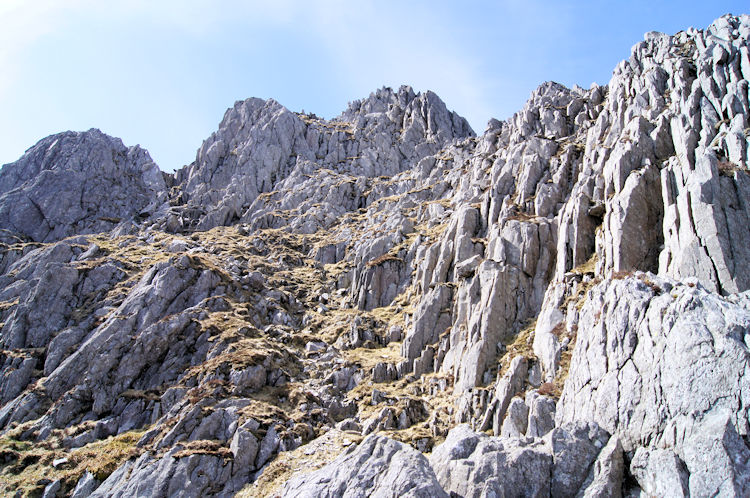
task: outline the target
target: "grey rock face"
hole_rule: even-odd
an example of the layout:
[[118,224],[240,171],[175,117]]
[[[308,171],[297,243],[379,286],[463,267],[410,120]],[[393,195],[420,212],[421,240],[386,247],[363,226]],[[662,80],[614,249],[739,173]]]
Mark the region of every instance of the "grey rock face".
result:
[[554,428],[555,424],[555,410],[556,408],[554,400],[546,396],[541,396],[537,393],[532,391],[527,394],[525,403],[528,407],[528,418],[526,435],[532,437],[542,437]]
[[[748,379],[744,373],[750,357],[744,334],[750,329],[750,296],[746,293],[723,298],[691,282],[687,285],[646,274],[640,277],[603,283],[593,289],[581,312],[578,336],[569,374],[556,416],[558,423],[593,420],[609,431],[618,434],[625,450],[668,448],[684,463],[690,476],[690,494],[705,494],[711,487],[709,476],[699,477],[707,467],[714,476],[722,475],[727,487],[722,493],[741,495],[747,473],[733,463],[743,461],[748,450],[737,442],[748,430],[746,398]],[[665,483],[683,480],[676,469],[668,481],[650,480],[668,474],[649,472],[651,457],[637,455],[641,489],[659,491],[667,487]],[[709,463],[705,460],[709,446],[716,450]],[[679,469],[680,465],[674,463],[667,468]]]
[[728,410],[717,410],[709,413],[693,428],[690,435],[683,444],[681,453],[690,474],[689,487],[691,495],[746,496],[750,491],[750,451],[745,440],[739,434],[734,424],[735,414]]
[[[171,450],[167,455],[159,459],[153,459],[146,454],[134,461],[128,461],[97,488],[91,497],[123,497],[130,496],[175,497],[231,496],[243,486],[233,487],[231,479],[232,466],[219,456],[200,454],[179,457],[177,450]],[[229,485],[223,486],[227,481]]]
[[[429,346],[437,350],[433,370],[455,376],[457,391],[466,391],[482,384],[487,371],[498,354],[498,345],[510,341],[530,318],[539,313],[546,287],[553,275],[557,240],[557,223],[553,221],[579,169],[581,158],[572,145],[585,130],[580,123],[571,127],[566,123],[575,116],[566,116],[568,105],[576,100],[576,106],[570,107],[571,113],[595,113],[594,97],[597,91],[570,90],[549,82],[537,89],[524,109],[498,129],[490,129],[476,144],[467,159],[476,177],[464,182],[457,178],[451,199],[455,203],[446,228],[437,243],[418,256],[416,282],[422,296],[412,328],[407,330],[402,353],[413,364]],[[457,303],[449,316],[445,311],[448,299]],[[440,333],[450,327],[450,336],[438,343]],[[541,117],[539,109],[553,109],[566,111],[543,112]],[[567,138],[563,141],[559,134],[564,132]]]
[[256,468],[262,467],[277,450],[280,442],[279,437],[274,427],[270,427],[260,444],[260,446],[256,460]]
[[94,475],[87,471],[82,478],[78,482],[76,486],[73,491],[71,496],[77,498],[84,498],[92,495],[100,484],[100,482],[96,479]]
[[440,483],[448,492],[468,497],[495,496],[572,496],[584,489],[587,470],[605,446],[610,436],[596,426],[581,426],[556,429],[545,438],[490,437],[470,430],[465,424],[452,429],[445,442],[433,450],[430,460]]
[[8,272],[0,277],[0,301],[17,303],[4,317],[3,332],[0,338],[0,347],[6,350],[17,349],[21,354],[6,356],[2,361],[4,374],[0,382],[0,405],[7,403],[20,394],[33,381],[45,374],[49,374],[64,360],[92,329],[96,318],[93,314],[86,316],[77,311],[87,302],[94,312],[103,310],[110,304],[104,299],[92,302],[94,297],[103,296],[125,278],[125,273],[115,265],[109,264],[93,267],[77,267],[69,262],[85,256],[79,240],[74,238],[46,247],[42,247],[31,251],[17,261],[9,262]]
[[43,493],[42,498],[56,498],[57,494],[61,487],[61,483],[60,480],[56,480],[46,486]]
[[227,111],[217,131],[200,148],[193,164],[177,173],[176,180],[182,190],[177,203],[186,203],[181,211],[182,223],[195,224],[200,230],[241,220],[251,222],[260,227],[279,225],[276,213],[297,209],[297,219],[289,223],[295,230],[311,233],[321,226],[331,226],[338,215],[363,207],[366,202],[367,178],[400,173],[454,140],[474,135],[466,120],[447,110],[444,103],[433,93],[417,94],[409,87],[402,87],[397,91],[383,88],[364,100],[353,102],[342,115],[329,122],[310,115],[294,114],[273,100],[249,99],[238,103]]
[[156,213],[167,200],[167,192],[163,176],[146,151],[137,146],[125,147],[120,140],[106,135],[95,129],[83,133],[67,132],[45,138],[31,148],[17,162],[4,165],[0,173],[0,228],[22,237],[41,242],[55,241],[71,235],[100,232],[110,230],[121,222]]
[[[506,413],[512,401],[513,397],[520,393],[524,386],[524,381],[527,375],[527,359],[522,356],[518,356],[512,360],[507,372],[496,382],[496,386],[492,395],[493,399],[488,404],[489,406],[484,416],[483,422],[479,428],[481,431],[492,427],[494,435],[499,435],[502,427],[506,418]],[[515,411],[520,413],[523,409],[519,407]],[[521,414],[516,412],[516,417]]]
[[438,482],[426,458],[420,453],[412,448],[382,436],[371,435],[355,448],[347,451],[330,464],[317,471],[310,474],[294,478],[287,483],[282,493],[282,497],[354,497],[361,496],[384,497],[444,497],[448,496]]
[[[703,31],[693,29],[670,36],[649,32],[605,87],[569,88],[549,82],[536,89],[523,109],[505,122],[493,120],[479,138],[431,92],[381,89],[332,120],[291,112],[272,100],[238,101],[198,151],[195,162],[173,176],[160,174],[140,148],[129,149],[97,132],[50,136],[0,173],[0,288],[0,440],[0,485],[23,474],[27,441],[45,446],[61,466],[60,453],[106,445],[124,434],[132,444],[97,493],[104,495],[231,495],[253,480],[269,495],[289,469],[301,471],[283,488],[289,496],[429,495],[491,496],[748,495],[750,312],[748,177],[749,16],[725,16]],[[335,426],[364,441],[321,470],[322,437]],[[60,190],[74,181],[74,203]],[[448,435],[427,460],[420,454]],[[66,490],[75,486],[78,474],[60,484]],[[109,176],[92,174],[96,162]]]
[[[625,469],[622,448],[617,437],[612,437],[607,444],[602,450],[594,463],[588,476],[581,489],[576,496],[579,497],[598,497],[603,496],[614,497],[618,497],[622,496],[622,485]],[[668,489],[663,489],[664,492],[656,495],[666,496]]]
[[650,450],[640,446],[631,461],[630,470],[642,487],[643,492],[654,495],[663,496],[685,497],[689,495],[688,471],[683,461],[671,450],[657,448]]
[[[639,270],[654,271],[677,278],[695,276],[708,288],[724,293],[744,291],[750,284],[745,267],[736,267],[734,261],[745,259],[747,227],[748,210],[744,201],[747,177],[747,136],[739,131],[748,118],[747,100],[740,89],[747,86],[746,64],[748,16],[720,18],[705,31],[689,30],[671,37],[664,35],[650,37],[633,47],[631,58],[618,66],[610,83],[607,104],[588,137],[587,146],[599,140],[612,149],[596,154],[604,176],[603,190],[593,189],[593,199],[598,200],[600,191],[605,197],[604,229],[597,240],[605,255],[604,266],[619,271]],[[661,224],[661,233],[650,229]]]
[[[83,394],[90,402],[78,407],[79,400],[65,407],[52,419],[57,427],[67,424],[84,409],[88,408],[95,413],[105,413],[112,409],[118,394],[126,390],[148,370],[148,366],[175,346],[172,338],[179,334],[190,334],[190,313],[170,313],[196,304],[209,295],[218,282],[218,277],[210,272],[200,272],[190,268],[188,259],[184,258],[155,265],[141,280],[137,287],[110,318],[100,325],[82,345],[46,378],[44,385],[48,395],[56,399],[72,391]],[[158,385],[170,375],[175,375],[178,371],[176,364],[173,371],[166,370],[157,373],[150,383],[154,386]],[[161,320],[166,314],[167,320]]]
[[525,403],[521,398],[516,397],[511,400],[506,418],[503,422],[500,433],[501,437],[517,437],[525,434],[526,432],[528,421],[528,408]]

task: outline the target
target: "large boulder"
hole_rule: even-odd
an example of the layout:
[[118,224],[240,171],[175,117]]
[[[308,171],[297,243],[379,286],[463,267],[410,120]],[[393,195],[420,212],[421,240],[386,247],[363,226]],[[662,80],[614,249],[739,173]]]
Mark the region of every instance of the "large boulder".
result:
[[[607,476],[622,474],[622,457],[620,447],[613,442],[612,447],[608,446],[609,435],[595,424],[579,424],[557,428],[542,438],[510,437],[493,437],[472,431],[467,425],[460,425],[450,431],[445,442],[434,449],[430,461],[440,483],[452,495],[469,497],[492,496],[574,496],[578,493],[585,493],[588,487],[595,486],[611,496],[619,489],[619,481]],[[603,462],[598,465],[598,469],[589,477],[589,469],[598,458]],[[605,464],[619,457],[619,464]]]
[[448,496],[438,482],[433,471],[425,457],[415,449],[384,436],[370,435],[356,447],[352,447],[330,464],[315,472],[293,478],[285,485],[282,496],[286,498],[318,497],[323,498],[345,497],[350,498],[365,496],[380,497],[447,498]]

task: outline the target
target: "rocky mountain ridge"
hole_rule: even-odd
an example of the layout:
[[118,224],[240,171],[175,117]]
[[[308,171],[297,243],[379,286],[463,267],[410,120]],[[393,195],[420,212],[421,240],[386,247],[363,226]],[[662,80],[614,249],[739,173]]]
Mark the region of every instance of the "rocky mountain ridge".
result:
[[749,146],[750,16],[724,16],[705,30],[690,29],[672,36],[649,32],[616,69],[608,86],[569,89],[555,83],[541,84],[521,111],[505,122],[492,120],[480,137],[432,92],[380,89],[330,121],[289,111],[273,100],[249,99],[235,104],[198,151],[195,162],[171,175],[161,173],[145,151],[93,130],[47,137],[0,171],[0,224],[3,248],[0,264],[0,480],[4,492],[50,496],[274,496],[496,496],[747,495],[750,484],[749,412],[750,274],[743,262],[750,255]]

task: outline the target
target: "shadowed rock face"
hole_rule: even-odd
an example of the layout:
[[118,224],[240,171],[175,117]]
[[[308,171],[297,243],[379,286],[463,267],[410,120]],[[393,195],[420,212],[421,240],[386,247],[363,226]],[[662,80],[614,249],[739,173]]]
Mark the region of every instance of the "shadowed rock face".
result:
[[139,147],[125,147],[120,139],[111,137],[95,129],[84,132],[65,132],[45,138],[31,148],[17,162],[4,165],[0,173],[0,227],[8,237],[16,235],[39,242],[52,242],[71,235],[93,233],[110,230],[121,222],[151,216],[166,200],[166,186],[162,174],[147,152]]
[[235,104],[197,153],[195,162],[172,175],[161,175],[144,152],[95,131],[49,136],[0,173],[0,224],[7,230],[0,261],[0,477],[4,491],[113,496],[278,496],[620,496],[624,495],[747,496],[750,491],[750,403],[749,150],[750,16],[724,16],[708,28],[669,35],[649,32],[616,69],[608,86],[570,89],[549,81],[533,91],[525,107],[504,123],[493,119],[480,137],[431,92],[380,89],[331,120],[294,113],[272,100],[249,99]]

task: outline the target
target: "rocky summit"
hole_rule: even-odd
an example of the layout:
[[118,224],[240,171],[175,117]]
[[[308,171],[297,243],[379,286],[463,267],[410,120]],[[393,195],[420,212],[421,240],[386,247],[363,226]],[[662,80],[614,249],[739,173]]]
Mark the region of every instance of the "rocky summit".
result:
[[382,88],[330,120],[290,111],[273,100],[250,99],[236,103],[198,150],[194,162],[172,174],[161,172],[145,151],[98,131],[64,132],[42,140],[0,171],[0,491],[5,496],[271,496],[275,497],[750,496],[750,16],[724,16],[704,30],[689,29],[671,36],[651,31],[616,68],[608,85],[585,89],[546,82],[533,92],[525,107],[505,122],[492,120],[481,136],[431,92]]

